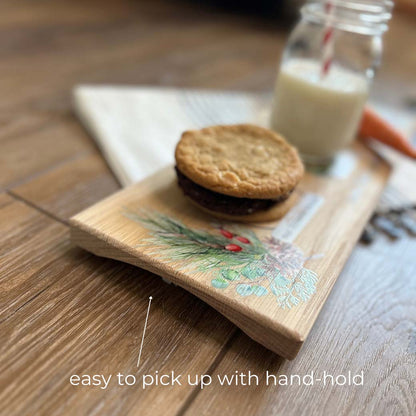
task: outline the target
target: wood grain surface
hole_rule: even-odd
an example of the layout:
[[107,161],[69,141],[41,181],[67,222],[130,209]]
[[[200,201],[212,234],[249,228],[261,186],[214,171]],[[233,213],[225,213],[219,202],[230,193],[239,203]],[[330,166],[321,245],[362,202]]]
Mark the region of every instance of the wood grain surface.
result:
[[[245,335],[241,334],[225,355],[214,374],[231,374],[244,368],[264,376],[267,371],[275,375],[304,375],[313,373],[322,380],[310,386],[299,386],[296,378],[293,385],[272,387],[265,385],[265,376],[261,379],[258,388],[244,387],[225,387],[216,385],[212,389],[201,392],[185,414],[190,415],[198,414],[205,415],[220,414],[225,411],[240,415],[292,414],[296,415],[347,414],[379,415],[413,414],[416,364],[414,343],[415,339],[416,305],[413,300],[416,295],[414,280],[416,266],[413,261],[404,261],[400,264],[388,261],[375,250],[358,247],[347,264],[342,276],[337,282],[298,358],[293,361],[285,361],[269,352],[251,344]],[[364,371],[364,386],[332,386],[328,376],[326,385],[323,380],[324,372],[330,375],[347,375],[350,370],[354,375]],[[319,345],[319,352],[313,350]],[[377,384],[370,381],[377,379]]]
[[[414,254],[416,250],[415,238],[406,237],[396,242],[380,237],[372,248],[357,247],[322,311],[302,351],[294,362],[284,361],[237,331],[226,319],[187,292],[169,286],[144,271],[112,261],[103,261],[69,245],[66,218],[114,191],[117,184],[99,158],[97,148],[71,115],[70,92],[75,83],[147,84],[165,86],[270,91],[275,78],[276,63],[287,36],[282,24],[248,16],[238,16],[190,2],[160,0],[144,1],[2,0],[0,7],[0,180],[3,192],[0,199],[1,234],[0,413],[7,415],[122,415],[267,414],[414,415],[416,362]],[[110,388],[105,391],[70,386],[68,376],[76,372],[134,372],[149,294],[154,297],[142,362],[142,372],[167,371],[218,374],[234,370],[272,371],[283,374],[305,374],[314,369],[334,374],[365,370],[365,387],[306,386],[281,388],[263,386],[237,389],[212,387],[204,391],[194,388],[168,389]],[[416,34],[414,16],[396,14],[385,37],[384,60],[372,95],[399,107],[414,94],[415,55],[409,49]],[[416,179],[416,172],[407,166],[393,182],[407,189]],[[91,167],[83,166],[82,159],[91,160]]]
[[95,202],[109,195],[119,189],[119,185],[101,156],[97,153],[93,153],[74,158],[35,178],[28,183],[24,183],[12,188],[10,193],[14,196],[31,202],[49,214],[58,218],[62,221],[65,221],[81,209],[86,208]]
[[[297,262],[293,257],[293,247],[299,248],[307,260],[298,266],[313,270],[317,277],[317,283],[312,296],[305,301],[295,292],[296,285],[300,285],[301,270],[297,268],[295,277],[274,265],[275,274],[279,269],[285,279],[293,279],[290,290],[299,303],[278,305],[277,297],[272,293],[270,277],[262,286],[269,293],[264,296],[241,296],[233,283],[219,291],[211,282],[218,275],[218,268],[209,268],[206,259],[204,268],[195,268],[194,264],[199,260],[195,254],[194,261],[175,259],[168,246],[159,241],[145,245],[153,233],[142,223],[128,218],[125,212],[144,217],[157,212],[194,230],[206,230],[211,233],[215,232],[212,226],[215,219],[194,207],[183,195],[177,184],[173,166],[166,168],[94,205],[71,218],[71,240],[81,247],[97,255],[123,261],[156,273],[193,293],[218,310],[258,342],[286,358],[291,359],[296,357],[344,264],[376,205],[388,179],[390,167],[374,153],[358,142],[347,151],[354,164],[341,178],[307,172],[291,198],[297,198],[288,216],[301,204],[302,199],[312,195],[322,201],[318,209],[293,240],[294,246],[289,249],[279,246],[278,250],[286,250],[284,262]],[[264,223],[262,228],[252,224],[246,225],[239,231],[245,236],[249,229],[262,241],[266,242],[273,236],[277,244],[280,240],[275,230],[283,226],[286,217],[281,221]],[[241,276],[241,268],[233,268],[240,275],[238,283],[254,283]],[[235,224],[229,221],[221,221],[223,228],[232,230]],[[266,270],[270,266],[265,260],[257,266]],[[295,224],[287,224],[283,236],[287,233]],[[298,222],[308,217],[308,212],[303,212]],[[191,105],[183,111],[190,114],[193,110]],[[231,253],[231,257],[238,258],[239,254]],[[173,243],[177,248],[180,237]],[[259,277],[264,279],[264,270]],[[321,256],[314,260],[313,255]],[[241,253],[245,256],[246,248]]]

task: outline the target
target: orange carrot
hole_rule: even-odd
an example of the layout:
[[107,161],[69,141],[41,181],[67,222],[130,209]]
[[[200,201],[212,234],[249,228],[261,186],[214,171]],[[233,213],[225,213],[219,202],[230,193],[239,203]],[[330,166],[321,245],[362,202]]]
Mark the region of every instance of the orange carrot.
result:
[[359,136],[366,138],[372,138],[383,143],[408,156],[416,159],[416,150],[406,138],[406,137],[385,120],[372,109],[366,106],[359,131]]

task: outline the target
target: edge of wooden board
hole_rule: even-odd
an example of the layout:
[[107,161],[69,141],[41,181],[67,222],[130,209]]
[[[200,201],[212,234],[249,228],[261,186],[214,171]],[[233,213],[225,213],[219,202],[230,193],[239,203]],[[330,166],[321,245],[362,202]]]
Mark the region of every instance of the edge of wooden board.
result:
[[[324,295],[320,304],[315,307],[314,320],[307,332],[301,334],[292,328],[285,326],[284,323],[275,321],[266,316],[259,313],[256,320],[249,314],[243,313],[237,301],[228,301],[219,291],[214,297],[206,288],[199,286],[197,281],[184,278],[180,271],[172,270],[166,265],[160,266],[156,263],[149,260],[149,255],[142,253],[138,253],[131,247],[117,240],[86,223],[82,214],[89,211],[91,207],[70,219],[71,233],[71,238],[74,243],[96,255],[122,261],[145,269],[162,277],[187,290],[204,301],[217,310],[231,321],[250,337],[274,352],[288,359],[295,358],[320,312],[336,281],[339,274],[345,263],[344,258],[336,271],[337,277],[333,278],[330,286]],[[390,166],[383,162],[379,168],[380,178],[380,188],[371,194],[374,200],[363,213],[359,228],[345,247],[345,260],[349,256],[368,218],[371,214],[372,209],[380,195],[391,170]],[[138,184],[135,184],[119,191],[94,205],[94,208],[110,200],[118,198],[121,193],[127,193]],[[150,176],[140,183],[151,181],[162,171],[158,171],[155,175]]]
[[[76,220],[71,218],[70,224],[71,226],[70,231],[71,241],[75,244],[95,255],[120,261],[142,268],[179,286],[196,296],[214,308],[246,333],[247,335],[274,352],[288,359],[294,359],[303,344],[304,340],[297,332],[285,327],[279,323],[273,321],[273,325],[280,327],[278,331],[273,332],[274,337],[270,337],[270,327],[252,319],[244,315],[239,311],[230,305],[226,305],[216,298],[194,286],[189,286],[183,283],[181,279],[156,267],[151,267],[150,263],[141,261],[139,258],[128,254],[126,250],[120,247],[118,243],[99,235],[95,232]],[[266,330],[269,336],[265,338],[262,335]]]

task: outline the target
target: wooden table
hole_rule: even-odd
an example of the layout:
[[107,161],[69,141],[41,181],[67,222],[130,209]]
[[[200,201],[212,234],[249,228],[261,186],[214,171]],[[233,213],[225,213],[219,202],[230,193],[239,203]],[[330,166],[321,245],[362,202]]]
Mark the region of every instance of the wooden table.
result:
[[[71,113],[70,90],[77,83],[149,84],[264,91],[273,85],[277,59],[287,37],[277,22],[264,22],[254,18],[223,14],[211,9],[176,1],[2,0],[0,18],[0,186],[0,232],[2,239],[0,258],[0,413],[6,415],[146,415],[208,415],[414,414],[416,407],[416,283],[416,241],[409,237],[393,243],[382,237],[371,247],[357,246],[296,361],[286,361],[256,344],[210,307],[180,288],[169,286],[148,272],[116,262],[95,257],[69,244],[67,218],[120,188],[94,144]],[[151,387],[111,385],[106,389],[70,385],[72,374],[149,374],[160,373],[225,375],[237,370],[262,375],[267,371],[276,375],[333,374],[364,373],[364,386],[353,386],[266,386],[263,379],[257,387],[225,387],[215,383],[202,390],[194,386]],[[397,104],[410,92],[416,69],[416,55],[408,52],[416,33],[414,18],[396,15],[386,39],[384,66],[375,89],[376,96]],[[140,371],[135,368],[149,296],[153,297]],[[414,186],[416,174],[408,164],[401,177]]]

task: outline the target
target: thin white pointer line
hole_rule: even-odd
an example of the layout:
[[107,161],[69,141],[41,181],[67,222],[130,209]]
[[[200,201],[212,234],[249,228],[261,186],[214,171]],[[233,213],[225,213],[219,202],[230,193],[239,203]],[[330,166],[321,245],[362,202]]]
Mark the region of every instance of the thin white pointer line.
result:
[[137,368],[139,368],[142,352],[145,334],[147,326],[148,319],[150,308],[151,303],[152,299],[152,296],[150,296],[149,299],[149,303],[148,305],[146,317],[144,327],[141,343],[140,348],[140,350],[137,362]]

